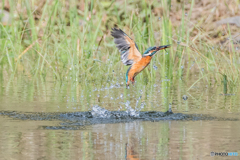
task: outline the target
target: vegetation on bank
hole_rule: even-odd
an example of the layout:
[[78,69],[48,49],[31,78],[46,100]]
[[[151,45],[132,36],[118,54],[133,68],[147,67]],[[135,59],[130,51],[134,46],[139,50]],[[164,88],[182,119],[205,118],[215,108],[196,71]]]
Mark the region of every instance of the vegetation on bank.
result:
[[236,84],[239,80],[239,68],[240,63],[239,54],[240,45],[236,35],[238,26],[235,24],[224,23],[218,24],[219,20],[239,15],[239,0],[230,0],[227,5],[224,0],[214,1],[209,1],[187,0],[183,1],[169,0],[132,1],[120,0],[111,1],[75,0],[70,1],[60,0],[24,0],[20,1],[8,0],[4,0],[0,3],[1,8],[0,17],[9,14],[8,22],[0,22],[0,73],[2,77],[16,76],[20,74],[33,78],[39,75],[46,77],[52,75],[59,80],[72,79],[78,81],[111,81],[124,76],[127,69],[121,62],[119,53],[114,44],[113,39],[110,35],[111,28],[116,26],[122,29],[131,37],[135,40],[138,45],[141,53],[150,46],[172,44],[171,48],[167,50],[169,52],[162,51],[155,56],[151,64],[139,77],[146,82],[154,81],[158,75],[169,84],[171,80],[185,77],[189,78],[193,75],[199,76],[199,80],[204,80],[209,83],[224,82],[224,84]]

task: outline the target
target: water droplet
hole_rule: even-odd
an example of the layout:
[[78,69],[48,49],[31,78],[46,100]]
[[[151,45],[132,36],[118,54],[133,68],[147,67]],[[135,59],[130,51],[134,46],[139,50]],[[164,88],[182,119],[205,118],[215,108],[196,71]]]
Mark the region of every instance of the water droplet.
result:
[[188,96],[187,95],[183,95],[182,99],[183,97],[183,100],[187,100],[188,98]]
[[153,65],[154,70],[157,70],[159,68],[157,66]]
[[185,13],[185,16],[189,15],[187,14],[189,13]]
[[123,94],[121,94],[120,96],[121,100],[123,98]]
[[161,17],[159,17],[158,20],[161,20]]
[[200,69],[204,72],[204,68]]
[[236,47],[236,50],[238,50],[238,47]]
[[181,69],[185,68],[183,67],[185,66],[181,66]]
[[145,104],[146,106],[145,102],[142,102],[140,106],[140,110],[144,109]]
[[178,41],[177,44],[180,44],[181,42],[182,41]]

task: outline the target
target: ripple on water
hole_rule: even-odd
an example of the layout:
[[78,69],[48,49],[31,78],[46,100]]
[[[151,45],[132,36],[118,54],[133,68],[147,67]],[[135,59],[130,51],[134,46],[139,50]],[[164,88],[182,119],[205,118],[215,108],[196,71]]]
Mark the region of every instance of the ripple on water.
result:
[[82,129],[83,126],[98,124],[121,123],[131,122],[136,121],[149,121],[156,122],[154,121],[173,120],[185,120],[189,121],[206,120],[222,120],[235,121],[239,119],[224,119],[213,117],[206,115],[192,114],[172,113],[171,107],[167,112],[147,111],[137,111],[129,107],[126,111],[110,111],[99,106],[93,106],[92,111],[82,112],[76,112],[56,113],[52,113],[34,112],[36,113],[9,111],[0,111],[0,115],[10,117],[14,119],[27,120],[47,121],[58,120],[63,121],[63,123],[60,123],[60,126],[45,126],[42,128],[49,129]]

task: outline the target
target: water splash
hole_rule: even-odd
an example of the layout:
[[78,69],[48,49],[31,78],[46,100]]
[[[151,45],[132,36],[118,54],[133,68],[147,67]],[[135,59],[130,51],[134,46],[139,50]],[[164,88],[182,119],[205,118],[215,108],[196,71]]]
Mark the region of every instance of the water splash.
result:
[[[171,105],[169,105],[169,109],[167,112],[147,111],[138,111],[140,112],[135,111],[130,107],[129,102],[125,102],[128,106],[129,110],[125,111],[110,111],[99,106],[93,106],[92,111],[80,112],[60,112],[62,113],[56,112],[51,113],[45,112],[28,112],[6,111],[0,111],[0,116],[6,116],[15,119],[22,120],[45,121],[50,121],[54,120],[59,121],[63,121],[55,126],[42,126],[43,129],[66,130],[75,130],[82,129],[86,126],[98,124],[119,123],[124,123],[136,121],[150,121],[155,122],[165,120],[208,120],[231,121],[239,121],[239,119],[233,118],[232,119],[228,118],[219,118],[206,115],[198,114],[191,114],[173,113],[171,109]],[[143,103],[140,105],[144,105]]]
[[105,109],[100,107],[100,106],[95,105],[95,107],[94,105],[91,111],[91,113],[94,118],[109,118],[110,116],[110,112],[109,111]]
[[138,104],[141,99],[142,96],[141,96],[137,99],[136,103],[136,107],[134,108],[137,108]]
[[[126,113],[129,114],[131,116],[135,117],[139,117],[139,115],[138,111],[134,110],[130,105],[130,101],[128,101],[125,103]],[[138,102],[137,101],[137,103],[138,103]]]
[[95,89],[92,91],[102,91],[116,88],[121,88],[123,85],[123,83],[118,83],[117,81],[114,85],[112,82],[108,88],[108,86],[104,86],[102,85],[100,89]]

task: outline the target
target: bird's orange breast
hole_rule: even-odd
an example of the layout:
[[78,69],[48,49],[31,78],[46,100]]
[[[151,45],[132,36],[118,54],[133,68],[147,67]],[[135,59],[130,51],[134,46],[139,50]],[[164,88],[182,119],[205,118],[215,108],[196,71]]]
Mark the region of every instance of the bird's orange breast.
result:
[[133,78],[145,68],[148,66],[152,58],[151,56],[147,56],[145,57],[144,57],[139,61],[132,66],[130,70],[128,75]]

